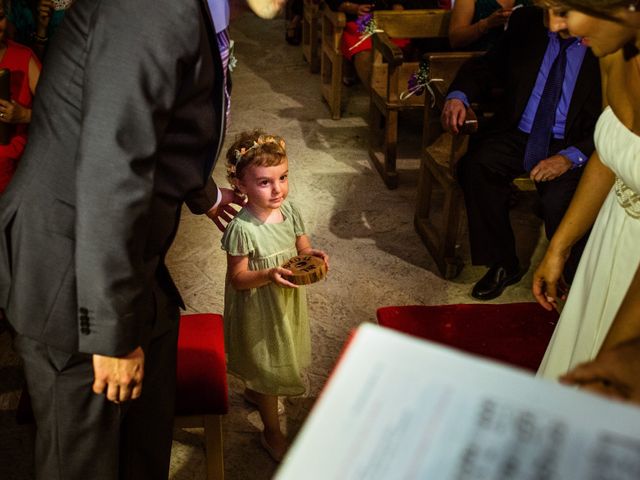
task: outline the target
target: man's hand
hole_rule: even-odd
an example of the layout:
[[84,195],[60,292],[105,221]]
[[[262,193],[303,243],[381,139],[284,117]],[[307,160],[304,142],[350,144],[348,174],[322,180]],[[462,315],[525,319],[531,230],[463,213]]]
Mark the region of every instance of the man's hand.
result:
[[[237,210],[230,205],[235,204],[241,206],[245,203],[245,198],[236,193],[234,190],[227,188],[220,188],[220,190],[222,197],[221,201],[216,208],[211,209],[205,214],[210,218],[211,218],[219,230],[223,232],[228,224],[237,213]],[[224,220],[225,224],[222,223]]]
[[445,102],[441,117],[441,122],[443,129],[453,134],[458,134],[465,123],[467,113],[467,109],[462,101],[458,99],[450,99]]
[[596,359],[579,365],[559,379],[562,383],[579,386],[584,389],[610,397],[640,404],[640,337],[619,344],[607,350],[600,352]]
[[115,403],[119,403],[136,399],[141,395],[142,389],[142,382],[144,374],[144,353],[141,347],[137,347],[133,352],[121,357],[111,357],[94,354],[93,359],[94,378],[93,389],[94,393],[99,394],[106,393],[107,399]]
[[554,155],[546,159],[540,161],[530,172],[530,178],[536,182],[541,182],[550,181],[560,176],[573,167],[571,161],[563,155]]

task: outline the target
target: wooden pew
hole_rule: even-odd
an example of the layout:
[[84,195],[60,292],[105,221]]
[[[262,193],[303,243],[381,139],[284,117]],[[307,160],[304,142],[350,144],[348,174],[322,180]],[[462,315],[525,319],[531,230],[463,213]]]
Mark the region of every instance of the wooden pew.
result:
[[331,113],[332,119],[336,120],[340,118],[341,110],[342,68],[343,59],[340,48],[340,44],[346,21],[346,17],[344,13],[334,11],[326,5],[322,12],[321,23],[321,92],[329,107]]
[[320,63],[321,21],[322,12],[325,7],[323,0],[304,0],[303,7],[302,32],[302,48],[303,56],[309,65],[309,69],[311,73],[316,73],[320,71]]
[[445,10],[407,10],[405,11],[379,11],[374,14],[377,27],[383,31],[373,35],[373,61],[371,85],[370,122],[370,139],[369,156],[388,188],[396,188],[398,183],[396,167],[398,132],[398,116],[401,111],[424,109],[425,96],[412,96],[406,99],[401,99],[400,94],[407,89],[408,78],[419,69],[419,62],[406,59],[401,49],[391,42],[391,38],[426,39],[447,39],[450,12]]

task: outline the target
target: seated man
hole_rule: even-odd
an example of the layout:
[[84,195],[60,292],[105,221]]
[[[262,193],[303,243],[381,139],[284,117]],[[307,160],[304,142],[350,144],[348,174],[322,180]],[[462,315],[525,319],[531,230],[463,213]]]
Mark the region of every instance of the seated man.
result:
[[[497,88],[505,91],[499,99],[495,116],[472,137],[469,149],[458,165],[459,181],[464,193],[467,210],[472,258],[473,263],[491,267],[473,288],[472,297],[486,301],[498,297],[508,285],[517,283],[525,272],[516,255],[515,240],[509,218],[509,203],[512,180],[526,171],[534,181],[542,204],[542,213],[547,237],[551,238],[566,210],[581,176],[582,168],[594,149],[593,136],[596,121],[602,108],[601,101],[599,64],[592,53],[568,33],[562,12],[531,7],[514,10],[504,36],[486,55],[469,60],[461,69],[452,83],[442,114],[443,127],[456,135],[465,123],[469,103],[482,100]],[[575,247],[565,269],[565,280],[571,282],[587,238],[583,238]]]

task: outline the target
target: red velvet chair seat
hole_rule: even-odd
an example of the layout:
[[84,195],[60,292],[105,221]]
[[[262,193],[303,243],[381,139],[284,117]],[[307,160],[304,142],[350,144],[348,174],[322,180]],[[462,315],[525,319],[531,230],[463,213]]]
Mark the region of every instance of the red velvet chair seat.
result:
[[223,329],[223,316],[216,314],[193,314],[182,316],[180,321],[177,362],[177,383],[175,417],[175,428],[204,428],[207,480],[223,480],[224,476],[223,447],[221,415],[228,412],[228,394]]
[[393,306],[378,308],[377,313],[378,323],[383,326],[449,346],[474,354],[503,362],[529,370],[536,371],[541,361],[558,319],[557,311],[548,312],[536,303],[515,303],[511,304],[470,304],[427,306]]
[[224,344],[223,325],[223,316],[216,314],[191,314],[181,316],[179,332],[177,364],[177,376],[176,415],[226,414],[228,410],[228,393]]

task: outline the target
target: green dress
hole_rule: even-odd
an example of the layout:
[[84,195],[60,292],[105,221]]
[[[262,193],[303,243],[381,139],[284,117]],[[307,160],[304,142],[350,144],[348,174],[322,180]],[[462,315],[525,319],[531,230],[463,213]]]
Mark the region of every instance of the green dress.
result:
[[[310,334],[305,287],[287,288],[272,283],[258,288],[238,291],[233,288],[227,277],[225,289],[224,329],[228,371],[243,379],[249,388],[263,394],[293,396],[302,394],[306,391],[301,371],[310,364]],[[290,202],[286,201],[280,206],[285,221],[277,224],[265,224],[252,215],[248,209],[242,209],[227,227],[222,239],[222,248],[231,256],[249,256],[249,270],[261,270],[281,265],[296,254],[296,238],[304,234],[304,226],[299,211]]]

